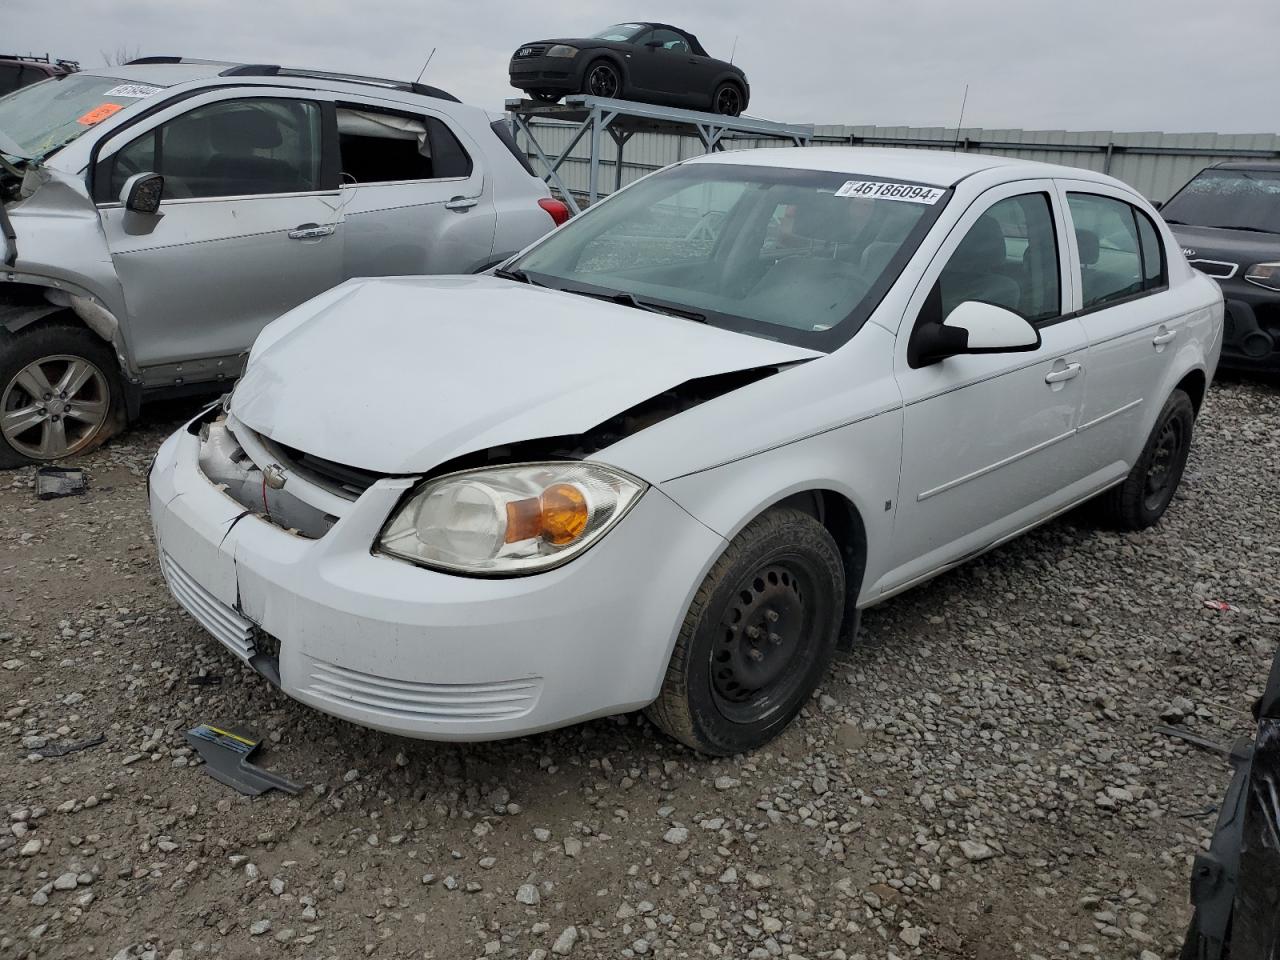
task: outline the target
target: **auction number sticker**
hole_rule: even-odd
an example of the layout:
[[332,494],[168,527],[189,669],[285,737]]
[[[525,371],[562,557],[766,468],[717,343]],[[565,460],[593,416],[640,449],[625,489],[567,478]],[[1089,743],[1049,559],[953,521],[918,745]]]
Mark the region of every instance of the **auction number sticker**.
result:
[[874,199],[883,199],[933,205],[944,195],[945,189],[918,184],[855,180],[847,181],[836,191],[835,196]]
[[161,87],[141,84],[120,84],[106,91],[103,96],[107,98],[143,98],[151,96],[160,91]]

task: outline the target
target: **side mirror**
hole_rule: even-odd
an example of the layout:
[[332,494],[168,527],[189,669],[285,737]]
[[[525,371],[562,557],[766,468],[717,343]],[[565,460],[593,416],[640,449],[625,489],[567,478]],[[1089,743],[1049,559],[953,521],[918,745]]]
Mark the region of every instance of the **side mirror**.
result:
[[1157,211],[1161,210],[1164,204],[1164,201],[1157,200],[1151,202],[1152,207]]
[[1007,309],[980,301],[965,301],[954,308],[942,323],[926,322],[915,328],[909,348],[909,362],[912,367],[920,367],[962,354],[1032,352],[1041,346],[1041,333],[1021,316]]
[[140,173],[132,176],[125,182],[120,195],[120,201],[126,210],[143,214],[153,215],[158,212],[163,193],[164,177],[154,173]]

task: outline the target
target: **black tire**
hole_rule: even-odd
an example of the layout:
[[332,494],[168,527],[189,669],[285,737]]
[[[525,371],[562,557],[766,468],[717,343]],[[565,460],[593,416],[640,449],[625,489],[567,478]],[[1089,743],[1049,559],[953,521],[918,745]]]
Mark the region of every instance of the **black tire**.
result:
[[623,90],[622,77],[617,66],[609,60],[601,59],[589,64],[583,74],[582,88],[581,92],[586,95],[607,98],[621,98]]
[[[0,468],[11,468],[39,462],[50,462],[80,455],[95,449],[124,427],[126,419],[124,389],[113,352],[103,341],[86,328],[65,321],[39,324],[12,334],[0,330]],[[39,362],[47,380],[56,381],[58,372],[68,370],[72,359],[89,365],[94,373],[77,395],[83,400],[78,413],[105,403],[105,411],[90,422],[60,412],[65,408],[60,398],[55,398],[67,448],[56,456],[31,455],[43,425],[35,425],[11,438],[9,434],[13,421],[6,420],[7,415],[30,408],[34,399],[30,391],[18,381],[18,376]],[[77,410],[72,396],[71,410]],[[52,413],[46,419],[55,420]]]
[[777,508],[755,519],[733,540],[713,566],[696,593],[679,634],[658,699],[645,710],[650,720],[673,738],[705,754],[727,756],[760,747],[781,732],[811,696],[824,675],[834,651],[844,604],[845,578],[839,548],[827,530],[814,518],[796,509]]
[[712,104],[713,111],[718,114],[730,116],[739,116],[744,108],[743,95],[739,86],[731,82],[725,82],[718,86],[713,97]]
[[544,104],[554,104],[559,102],[562,94],[550,91],[526,91],[536,102]]
[[1096,502],[1100,518],[1108,525],[1124,530],[1134,531],[1148,528],[1157,523],[1173,499],[1185,468],[1191,445],[1195,415],[1194,405],[1187,394],[1180,389],[1174,391],[1167,400],[1139,457],[1125,480],[1100,496]]

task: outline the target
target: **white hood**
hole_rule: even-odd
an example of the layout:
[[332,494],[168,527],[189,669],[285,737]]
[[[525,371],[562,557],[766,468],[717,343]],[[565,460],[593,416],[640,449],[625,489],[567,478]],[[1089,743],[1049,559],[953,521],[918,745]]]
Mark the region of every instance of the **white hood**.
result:
[[285,315],[263,331],[231,404],[236,418],[281,444],[342,464],[384,473],[417,473],[467,453],[514,442],[581,433],[635,405],[691,379],[820,356],[814,351],[727,331],[691,321],[489,276],[396,278],[352,281]]

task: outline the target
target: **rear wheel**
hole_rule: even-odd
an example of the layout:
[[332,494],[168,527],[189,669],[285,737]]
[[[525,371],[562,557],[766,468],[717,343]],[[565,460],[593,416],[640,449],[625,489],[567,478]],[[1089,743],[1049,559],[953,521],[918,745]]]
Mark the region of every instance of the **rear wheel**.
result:
[[0,334],[0,467],[15,467],[26,463],[56,461],[95,449],[124,425],[123,391],[111,351],[93,333],[79,326],[56,324],[31,328],[14,335]]
[[735,116],[740,115],[743,108],[743,98],[741,90],[734,84],[726,82],[720,85],[716,90],[713,100],[714,111],[720,115]]
[[1145,529],[1157,523],[1174,497],[1185,468],[1191,445],[1195,413],[1191,398],[1183,390],[1175,390],[1167,400],[1141,454],[1125,480],[1098,498],[1098,507],[1104,521],[1125,531]]
[[616,98],[620,96],[622,87],[621,76],[616,66],[605,60],[600,60],[590,64],[584,76],[582,93],[589,95],[604,98]]
[[792,509],[774,509],[753,521],[735,538],[708,573],[687,613],[658,699],[645,711],[651,720],[670,736],[706,754],[729,755],[760,747],[780,733],[811,696],[825,672],[835,648],[845,590],[844,571],[838,547],[826,529],[808,514]]

